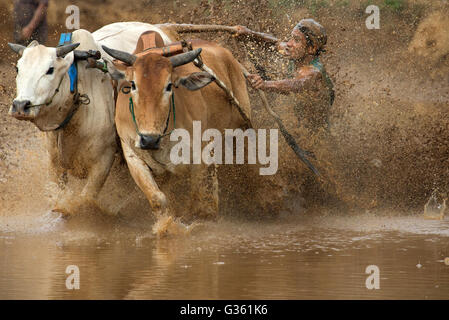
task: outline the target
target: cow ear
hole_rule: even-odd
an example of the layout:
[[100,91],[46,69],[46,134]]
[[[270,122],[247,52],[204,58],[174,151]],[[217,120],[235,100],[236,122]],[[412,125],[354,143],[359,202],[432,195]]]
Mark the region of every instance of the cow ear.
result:
[[118,60],[114,59],[113,61],[112,59],[112,63],[116,70],[118,70],[120,72],[125,73],[125,72],[129,66],[126,65],[122,62]]
[[110,75],[112,79],[118,81],[125,80],[125,76],[124,73],[120,72],[116,70],[112,71],[114,72],[110,72]]
[[111,63],[108,59],[108,61],[105,60],[105,62],[108,62],[107,65],[109,75],[110,73],[111,79],[116,81],[118,85],[119,89],[125,81],[126,82],[125,72],[126,72],[127,67],[123,64],[115,60]]
[[198,90],[206,86],[216,79],[212,75],[207,72],[195,72],[197,73],[193,73],[186,77],[183,77],[178,80],[175,85],[177,88],[180,84],[189,90],[192,91]]

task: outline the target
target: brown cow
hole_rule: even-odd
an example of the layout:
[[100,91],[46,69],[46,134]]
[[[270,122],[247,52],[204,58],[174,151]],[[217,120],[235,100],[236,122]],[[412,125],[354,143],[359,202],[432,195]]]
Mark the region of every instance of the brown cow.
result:
[[[176,175],[191,174],[191,201],[197,201],[192,207],[193,215],[205,217],[216,215],[218,208],[218,185],[214,180],[212,191],[206,187],[211,183],[206,182],[208,169],[203,165],[174,165],[170,159],[170,150],[177,142],[171,140],[167,133],[174,129],[174,113],[176,117],[176,129],[186,129],[193,137],[193,121],[201,121],[202,130],[213,128],[220,130],[243,127],[245,123],[223,91],[214,83],[207,85],[214,79],[198,69],[192,62],[202,50],[201,56],[205,64],[210,67],[234,94],[246,114],[250,116],[250,104],[245,79],[238,62],[228,50],[213,43],[197,40],[192,42],[193,51],[167,58],[158,54],[150,53],[142,55],[131,54],[103,47],[106,52],[118,60],[114,64],[116,68],[125,72],[126,81],[121,86],[117,101],[115,118],[125,157],[134,180],[145,194],[155,215],[159,217],[168,213],[167,197],[159,188],[153,176],[168,172]],[[172,103],[173,94],[176,108],[175,113]],[[132,108],[135,116],[133,121]]]

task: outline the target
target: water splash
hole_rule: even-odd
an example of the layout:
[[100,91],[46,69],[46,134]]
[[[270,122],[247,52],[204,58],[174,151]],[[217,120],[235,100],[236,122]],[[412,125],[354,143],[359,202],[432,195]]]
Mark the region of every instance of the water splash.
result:
[[435,189],[427,202],[424,207],[424,215],[423,215],[425,219],[439,220],[443,220],[446,208],[446,198],[442,199],[438,199],[442,197],[437,197],[437,190]]

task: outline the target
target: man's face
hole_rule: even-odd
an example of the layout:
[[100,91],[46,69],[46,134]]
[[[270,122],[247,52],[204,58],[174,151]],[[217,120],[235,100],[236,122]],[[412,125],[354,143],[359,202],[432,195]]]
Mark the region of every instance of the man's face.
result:
[[283,42],[279,44],[279,51],[285,56],[291,59],[298,60],[302,60],[306,56],[307,52],[307,41],[305,36],[302,32],[295,28],[292,32],[290,40],[287,42]]

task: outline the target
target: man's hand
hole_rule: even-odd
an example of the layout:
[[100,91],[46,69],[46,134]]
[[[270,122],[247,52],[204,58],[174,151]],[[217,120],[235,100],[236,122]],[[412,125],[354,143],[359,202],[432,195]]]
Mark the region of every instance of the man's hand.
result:
[[251,34],[251,30],[244,26],[243,26],[237,25],[239,26],[235,26],[234,28],[236,32],[234,35],[236,37],[242,36],[246,36]]
[[255,89],[260,89],[262,90],[264,88],[265,82],[259,75],[255,74],[251,74],[247,76],[247,78],[252,88],[253,87]]
[[33,29],[31,27],[27,26],[23,28],[21,33],[22,35],[22,39],[25,40],[29,39],[31,36],[33,32]]
[[35,11],[32,19],[28,24],[28,25],[23,28],[21,32],[21,37],[22,35],[23,40],[27,40],[31,38],[33,32],[39,25],[44,18],[48,7],[48,5],[47,1],[39,1],[39,5]]

